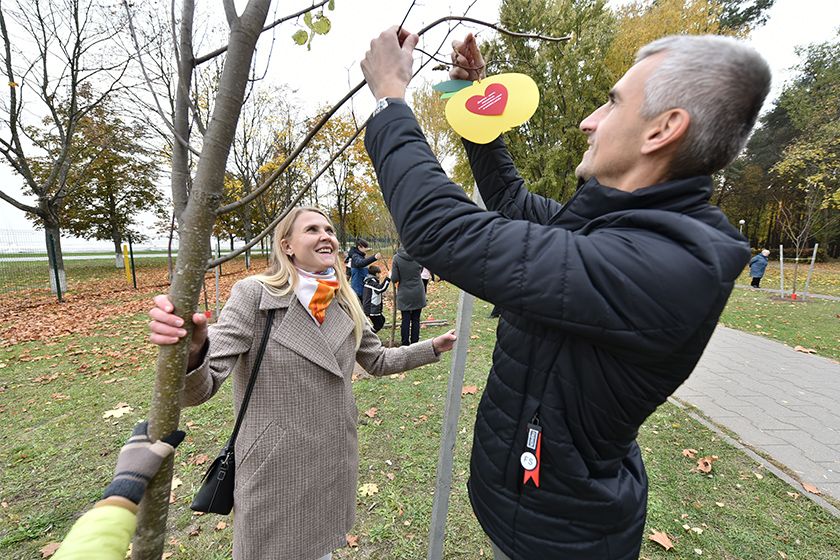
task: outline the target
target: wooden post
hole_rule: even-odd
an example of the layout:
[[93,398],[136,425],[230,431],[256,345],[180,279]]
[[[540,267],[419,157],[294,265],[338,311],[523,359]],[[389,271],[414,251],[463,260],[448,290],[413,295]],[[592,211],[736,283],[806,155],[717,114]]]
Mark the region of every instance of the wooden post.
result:
[[806,279],[806,282],[804,292],[804,299],[807,299],[809,294],[809,286],[813,270],[815,265],[815,261],[819,244],[815,243],[811,261]]
[[785,296],[784,281],[784,266],[783,249],[783,245],[779,246],[780,255],[779,260],[780,258],[780,296],[783,300]]
[[[454,454],[468,347],[471,332],[470,325],[472,316],[474,297],[461,290],[459,301],[456,325],[457,341],[453,350],[450,371],[438,462],[437,466],[435,492],[429,534],[429,545],[427,560],[442,560],[446,521],[451,490]],[[476,187],[472,199],[484,210],[485,206]]]

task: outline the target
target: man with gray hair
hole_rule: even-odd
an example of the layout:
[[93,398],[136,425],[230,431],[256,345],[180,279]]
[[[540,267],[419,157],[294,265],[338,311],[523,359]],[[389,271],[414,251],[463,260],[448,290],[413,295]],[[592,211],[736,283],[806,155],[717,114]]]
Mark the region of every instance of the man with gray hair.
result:
[[[412,52],[418,37],[394,26],[375,39],[361,66],[378,103],[364,139],[404,247],[416,260],[458,286],[501,309],[492,366],[477,413],[468,489],[474,512],[490,539],[496,559],[637,559],[645,523],[648,482],[636,437],[641,424],[692,372],[703,351],[750,252],[746,241],[709,200],[713,189],[710,175],[727,165],[743,147],[769,89],[770,73],[766,63],[755,51],[738,41],[721,37],[667,37],[640,49],[636,63],[610,90],[607,101],[579,124],[590,144],[576,170],[581,186],[565,205],[528,192],[501,138],[483,146],[463,141],[478,186],[489,211],[480,210],[442,171],[403,96],[412,74]],[[472,35],[454,45],[452,79],[481,80],[485,64]]]

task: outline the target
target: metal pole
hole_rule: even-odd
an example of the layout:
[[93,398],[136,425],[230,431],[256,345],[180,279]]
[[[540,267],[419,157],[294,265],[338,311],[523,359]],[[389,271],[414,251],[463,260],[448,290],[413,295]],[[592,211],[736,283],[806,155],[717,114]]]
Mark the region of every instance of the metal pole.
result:
[[133,248],[132,239],[130,235],[128,237],[129,254],[130,258],[131,271],[133,286],[136,291],[137,288],[136,273],[135,268],[135,264],[133,252]]
[[811,261],[806,279],[806,282],[804,292],[804,299],[807,299],[809,294],[809,286],[811,278],[815,263],[816,256],[819,243],[815,243]]
[[48,257],[50,260],[54,274],[57,299],[59,303],[62,303],[62,296],[59,271],[57,265],[57,259],[54,239],[51,233],[47,232],[48,244],[47,243],[48,253]]
[[440,560],[443,556],[443,549],[445,534],[445,526],[452,483],[452,475],[457,429],[470,333],[470,326],[474,297],[470,294],[462,291],[459,298],[458,314],[456,324],[457,341],[453,350],[447,393],[439,458],[437,466],[435,492],[430,526],[428,560]]
[[[219,264],[215,269],[215,314],[213,318],[218,319],[220,312],[219,306],[220,296],[220,286],[221,264]],[[217,238],[217,258],[220,258],[220,249],[218,237]]]
[[[459,301],[456,328],[457,341],[453,350],[451,363],[440,448],[436,474],[435,492],[429,534],[429,545],[427,560],[441,560],[443,556],[443,548],[445,536],[445,528],[452,482],[452,475],[454,460],[454,453],[467,355],[474,298],[471,294],[461,291]],[[485,207],[476,187],[472,198],[483,210]]]
[[783,300],[785,296],[784,283],[784,266],[783,249],[783,245],[779,245],[780,257],[779,255],[780,263],[780,296]]

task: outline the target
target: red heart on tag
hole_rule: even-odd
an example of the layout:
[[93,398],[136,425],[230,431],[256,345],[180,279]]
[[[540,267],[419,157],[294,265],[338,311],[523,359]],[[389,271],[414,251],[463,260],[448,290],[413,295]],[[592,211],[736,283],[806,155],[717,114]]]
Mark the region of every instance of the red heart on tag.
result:
[[468,111],[477,115],[492,116],[497,116],[503,114],[508,98],[508,92],[505,86],[499,83],[493,83],[486,88],[484,96],[478,95],[470,97],[466,102],[465,106]]

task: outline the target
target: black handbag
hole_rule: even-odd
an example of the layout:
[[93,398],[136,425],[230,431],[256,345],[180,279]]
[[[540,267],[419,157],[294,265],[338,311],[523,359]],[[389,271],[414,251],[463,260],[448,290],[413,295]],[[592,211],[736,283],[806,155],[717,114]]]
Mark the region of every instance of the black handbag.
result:
[[233,507],[233,500],[235,477],[235,464],[234,445],[245,414],[260,366],[272,326],[275,309],[270,309],[267,316],[267,320],[262,340],[255,359],[251,375],[242,404],[240,408],[232,434],[228,442],[212,463],[206,472],[201,485],[190,506],[191,510],[202,512],[226,515],[230,513]]

